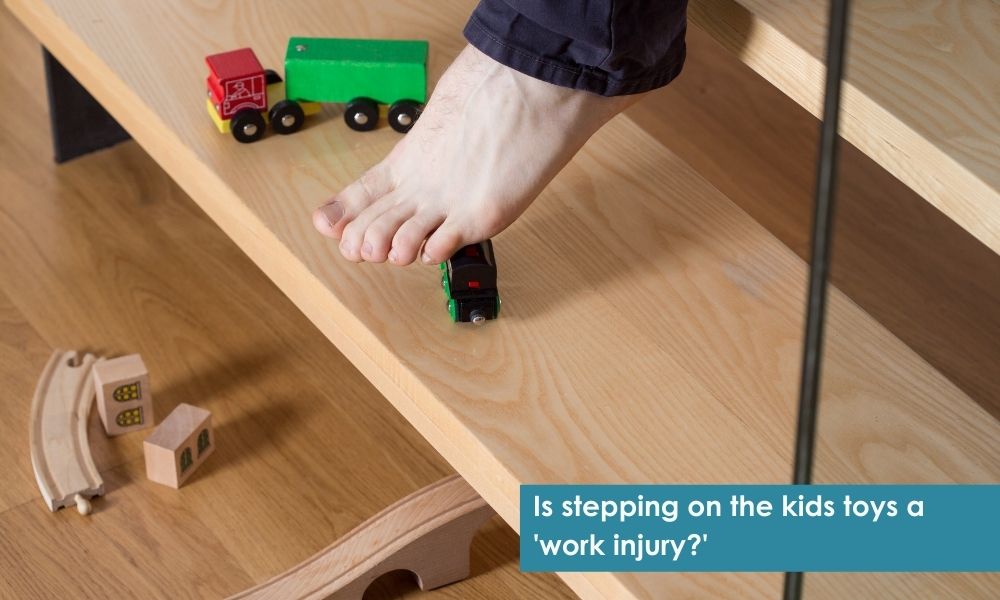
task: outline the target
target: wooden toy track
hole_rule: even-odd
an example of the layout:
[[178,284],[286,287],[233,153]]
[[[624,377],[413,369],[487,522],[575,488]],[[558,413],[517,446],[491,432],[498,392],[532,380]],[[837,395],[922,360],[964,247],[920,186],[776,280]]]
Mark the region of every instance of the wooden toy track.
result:
[[30,454],[37,482],[48,507],[52,512],[75,503],[79,512],[85,515],[91,512],[90,498],[104,493],[103,482],[92,460],[87,437],[87,418],[95,392],[90,369],[97,359],[92,354],[85,354],[81,359],[76,351],[55,350],[50,358],[37,384],[32,403],[30,437]]
[[432,589],[467,578],[469,571],[469,548],[476,530],[495,513],[478,494],[457,474],[422,489],[399,501],[354,529],[342,538],[304,562],[262,584],[234,596],[229,599],[302,599],[361,600],[366,588],[379,576],[394,570],[407,570],[414,573],[422,590]]

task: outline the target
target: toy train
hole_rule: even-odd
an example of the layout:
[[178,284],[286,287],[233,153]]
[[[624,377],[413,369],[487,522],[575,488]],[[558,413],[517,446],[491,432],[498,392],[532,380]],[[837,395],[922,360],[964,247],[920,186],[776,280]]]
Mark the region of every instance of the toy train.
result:
[[457,251],[447,262],[440,264],[442,283],[445,292],[449,314],[454,322],[468,322],[480,324],[498,317],[501,304],[497,287],[497,271],[491,239],[486,241],[466,246]]
[[[406,134],[418,118],[427,97],[426,69],[428,42],[418,40],[380,40],[294,37],[289,40],[285,57],[285,81],[275,71],[263,69],[252,49],[244,48],[205,57],[210,73],[206,81],[208,92],[207,106],[209,114],[221,133],[231,133],[238,142],[249,143],[262,139],[268,122],[275,133],[288,135],[300,130],[307,115],[320,111],[320,103],[345,103],[344,120],[349,127],[360,132],[375,129],[380,116],[380,105],[388,105],[388,124],[398,132]],[[279,89],[283,82],[284,93]]]

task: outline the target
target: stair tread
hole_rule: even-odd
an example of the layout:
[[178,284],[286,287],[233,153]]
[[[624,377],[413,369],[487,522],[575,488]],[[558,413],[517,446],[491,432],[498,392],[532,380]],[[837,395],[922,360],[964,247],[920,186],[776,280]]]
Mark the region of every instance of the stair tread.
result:
[[[900,2],[896,0],[869,0],[851,3],[846,78],[843,94],[841,135],[995,252],[1000,253],[1000,119],[1000,4],[993,2]],[[710,33],[744,62],[816,116],[821,116],[828,3],[809,0],[690,0],[691,21]]]

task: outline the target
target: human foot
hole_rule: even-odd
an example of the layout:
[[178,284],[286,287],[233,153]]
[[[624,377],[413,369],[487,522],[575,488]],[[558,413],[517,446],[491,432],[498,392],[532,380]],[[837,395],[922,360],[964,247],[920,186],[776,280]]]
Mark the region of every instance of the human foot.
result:
[[508,68],[468,45],[443,75],[418,122],[382,161],[312,214],[314,225],[323,235],[340,240],[341,254],[355,262],[390,262],[399,266],[413,263],[423,243],[422,262],[432,265],[446,260],[460,247],[492,237],[511,224],[580,148],[606,121],[635,101],[637,96],[604,97],[543,82]]

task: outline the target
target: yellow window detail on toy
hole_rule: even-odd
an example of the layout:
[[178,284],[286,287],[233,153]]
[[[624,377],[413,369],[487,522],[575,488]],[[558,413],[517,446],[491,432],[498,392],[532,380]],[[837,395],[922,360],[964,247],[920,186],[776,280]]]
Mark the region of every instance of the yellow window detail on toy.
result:
[[115,389],[112,395],[114,399],[119,402],[123,402],[137,400],[141,397],[140,385],[138,381],[131,383],[122,385],[116,388]]
[[181,472],[186,471],[193,463],[192,453],[190,448],[185,448],[182,453],[180,458],[180,462]]
[[200,433],[197,439],[198,456],[200,457],[205,450],[210,446],[209,433],[207,429],[203,429]]
[[138,406],[137,408],[129,409],[123,411],[118,414],[116,418],[116,423],[122,427],[129,427],[135,425],[139,425],[143,423],[142,408]]

